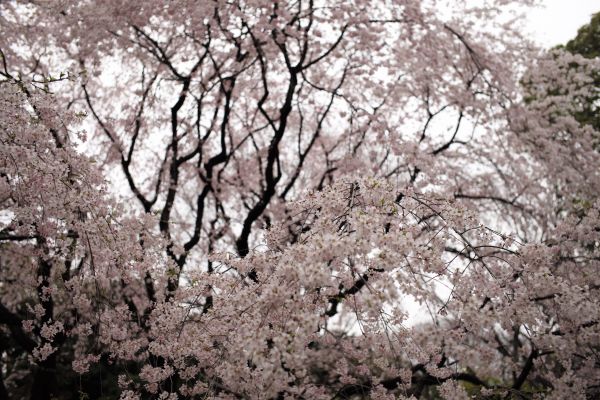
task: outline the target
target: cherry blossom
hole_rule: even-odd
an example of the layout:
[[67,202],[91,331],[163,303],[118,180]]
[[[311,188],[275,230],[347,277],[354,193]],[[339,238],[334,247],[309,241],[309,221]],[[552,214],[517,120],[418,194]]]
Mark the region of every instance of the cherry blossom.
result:
[[517,13],[534,1],[449,2],[433,0],[353,1],[38,1],[12,1],[0,3],[0,398],[58,398],[189,399],[595,398],[600,392],[600,277],[600,198],[598,131],[576,118],[598,95],[599,62],[559,50],[542,52],[521,36]]

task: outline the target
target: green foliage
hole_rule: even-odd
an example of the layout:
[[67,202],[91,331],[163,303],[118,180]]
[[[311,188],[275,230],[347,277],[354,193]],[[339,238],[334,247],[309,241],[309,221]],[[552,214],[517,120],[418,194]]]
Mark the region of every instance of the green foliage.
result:
[[579,29],[576,37],[568,42],[564,47],[570,52],[580,54],[587,58],[594,58],[600,56],[600,11],[592,16],[591,22],[583,26]]

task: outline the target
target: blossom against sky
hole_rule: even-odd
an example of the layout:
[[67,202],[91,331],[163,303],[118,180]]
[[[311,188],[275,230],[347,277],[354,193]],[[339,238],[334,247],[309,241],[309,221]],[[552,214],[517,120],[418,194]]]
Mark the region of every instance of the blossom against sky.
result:
[[600,0],[542,0],[543,6],[528,13],[528,27],[532,32],[536,41],[545,47],[550,47],[564,43],[573,38],[577,34],[577,30],[583,25],[589,22],[593,13],[600,12]]

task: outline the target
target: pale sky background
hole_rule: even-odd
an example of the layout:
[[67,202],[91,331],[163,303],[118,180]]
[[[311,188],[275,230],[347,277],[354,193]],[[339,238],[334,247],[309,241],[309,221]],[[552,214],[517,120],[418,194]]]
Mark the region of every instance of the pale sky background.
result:
[[578,28],[589,22],[593,13],[600,12],[600,0],[542,0],[544,7],[533,11],[528,14],[528,25],[538,42],[545,47],[551,47],[559,44],[563,44],[574,37],[577,33]]

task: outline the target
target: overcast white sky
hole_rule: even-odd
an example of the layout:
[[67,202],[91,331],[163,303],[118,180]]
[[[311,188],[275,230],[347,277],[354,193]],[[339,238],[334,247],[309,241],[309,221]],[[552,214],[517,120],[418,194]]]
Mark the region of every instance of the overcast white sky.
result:
[[543,0],[544,7],[531,12],[528,16],[529,26],[539,43],[546,47],[550,47],[567,42],[575,36],[579,27],[590,21],[591,15],[596,12],[600,12],[600,0]]

